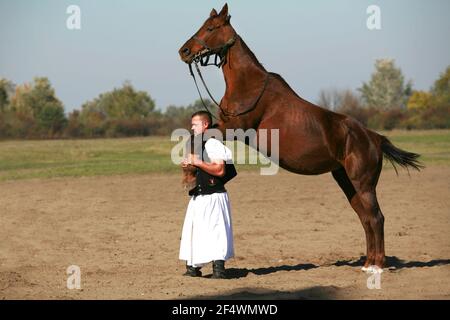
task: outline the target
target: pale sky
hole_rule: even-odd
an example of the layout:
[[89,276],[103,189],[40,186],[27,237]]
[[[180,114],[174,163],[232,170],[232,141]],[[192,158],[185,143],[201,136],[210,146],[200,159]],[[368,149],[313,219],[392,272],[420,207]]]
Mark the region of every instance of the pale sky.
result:
[[[165,0],[160,2],[137,0],[0,0],[0,76],[19,84],[31,81],[34,76],[48,76],[67,112],[81,107],[82,103],[116,87],[120,87],[125,80],[129,80],[138,90],[146,90],[156,102],[157,108],[163,110],[169,105],[187,105],[199,98],[186,65],[179,59],[178,49],[202,24],[213,7],[219,11],[225,2],[200,0],[186,1]],[[406,80],[413,79],[414,89],[427,90],[450,63],[450,0],[372,0],[258,1],[228,0],[232,25],[267,69],[282,75],[298,94],[309,101],[316,102],[321,89],[331,88],[356,90],[373,72],[375,59],[391,57],[402,70]],[[221,70],[209,66],[204,75],[215,97],[219,100],[225,91]],[[81,7],[81,30],[70,30],[66,27],[67,7],[72,4]],[[367,7],[373,4],[381,8],[381,30],[370,30],[366,27]]]

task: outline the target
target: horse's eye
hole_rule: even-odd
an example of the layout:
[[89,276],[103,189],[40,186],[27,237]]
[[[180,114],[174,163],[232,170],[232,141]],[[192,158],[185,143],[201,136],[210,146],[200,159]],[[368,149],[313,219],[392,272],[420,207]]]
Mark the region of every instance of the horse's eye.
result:
[[214,27],[210,27],[212,26],[208,27],[207,26],[207,31],[211,32],[212,31],[214,30]]

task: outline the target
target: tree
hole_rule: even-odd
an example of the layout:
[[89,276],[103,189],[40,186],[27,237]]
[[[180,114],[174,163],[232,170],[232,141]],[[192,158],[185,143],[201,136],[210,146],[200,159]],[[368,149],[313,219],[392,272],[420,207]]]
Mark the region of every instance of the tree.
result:
[[375,108],[380,110],[397,109],[404,109],[408,98],[411,94],[412,88],[412,84],[410,80],[405,86],[404,77],[400,69],[395,67],[394,60],[388,59],[376,60],[375,67],[375,71],[372,75],[369,83],[363,83],[363,86],[358,90],[362,93],[362,97],[367,107]]
[[336,111],[345,114],[350,115],[364,124],[368,123],[367,122],[366,115],[366,110],[362,108],[361,103],[361,98],[350,90],[347,89],[339,93],[340,97],[340,103],[337,107]]
[[106,119],[141,119],[153,114],[155,107],[155,103],[148,94],[146,91],[136,91],[129,82],[125,82],[121,88],[114,88],[112,91],[100,94],[98,97],[91,101],[86,102],[82,107],[82,118],[86,116],[87,113],[96,112],[103,114]]
[[321,89],[319,93],[319,99],[317,103],[320,106],[329,110],[335,111],[336,110],[341,106],[342,94],[338,90],[334,89]]
[[424,129],[439,128],[450,128],[450,65],[434,83],[429,92],[414,92],[408,102],[408,111],[411,111],[406,123],[408,128],[420,128]]
[[431,89],[431,94],[433,95],[434,101],[433,101],[437,107],[450,107],[450,66],[448,66],[445,72],[441,74],[439,79],[435,81],[434,85]]
[[319,94],[319,98],[318,105],[327,109],[350,116],[359,121],[366,126],[370,112],[367,108],[363,108],[360,95],[354,92],[349,89],[344,90],[330,89],[325,90],[321,90]]
[[14,95],[11,100],[11,108],[13,111],[25,114],[29,114],[36,118],[41,111],[46,107],[63,108],[61,101],[57,98],[48,78],[42,77],[35,77],[31,84],[25,84],[17,87]]
[[[190,124],[191,116],[194,112],[202,110],[206,110],[201,100],[199,99],[193,103],[186,106],[177,106],[171,105],[167,107],[164,113],[165,122],[165,126],[169,129],[168,132],[178,128],[183,128],[190,129]],[[204,102],[207,107],[213,115],[217,117],[217,108],[209,99],[205,99]],[[213,120],[214,123],[214,117]]]
[[431,93],[430,92],[422,91],[413,91],[413,92],[409,99],[408,98],[407,108],[408,110],[419,109],[428,108],[432,106],[433,102],[433,97]]
[[14,91],[15,85],[10,81],[6,79],[2,78],[0,78],[0,113],[7,109],[8,104],[9,106],[10,98]]
[[31,84],[25,84],[16,87],[15,94],[12,96],[10,104],[10,111],[17,115],[18,119],[26,120],[27,124],[27,127],[35,127],[31,123],[35,123],[37,129],[43,134],[52,136],[62,130],[66,122],[63,104],[56,96],[54,91],[48,78],[42,77],[36,77]]
[[91,137],[105,135],[109,137],[123,136],[148,135],[154,133],[159,126],[156,120],[160,117],[160,112],[155,109],[155,102],[146,91],[136,91],[133,87],[130,82],[124,82],[121,88],[115,88],[111,91],[103,93],[96,98],[83,104],[82,109],[77,119],[80,128],[84,134]]
[[80,121],[80,111],[78,110],[73,110],[70,114],[69,112],[67,124],[65,131],[65,135],[68,137],[81,137],[83,133],[83,127]]
[[56,133],[61,132],[65,126],[67,122],[67,120],[64,113],[64,109],[56,105],[49,104],[44,106],[37,116],[38,126],[48,132],[45,133],[51,137]]

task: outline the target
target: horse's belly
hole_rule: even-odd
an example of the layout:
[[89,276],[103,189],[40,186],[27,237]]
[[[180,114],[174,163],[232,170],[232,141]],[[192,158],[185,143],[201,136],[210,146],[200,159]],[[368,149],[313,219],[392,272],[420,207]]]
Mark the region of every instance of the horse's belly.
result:
[[[278,142],[278,154],[279,164],[282,168],[295,173],[309,175],[321,174],[331,171],[340,167],[340,165],[335,158],[331,155],[324,138],[323,134],[323,130],[318,123],[314,122],[308,123],[304,123],[297,121],[289,121],[286,119],[284,126],[279,129],[278,141],[272,141],[267,145],[273,152],[273,144]],[[259,128],[268,129],[273,129],[266,123]],[[291,113],[290,116],[296,119],[301,118],[301,114],[295,118],[296,113]]]
[[320,174],[328,172],[338,168],[341,165],[329,155],[329,150],[325,147],[320,147],[309,144],[302,146],[300,145],[284,148],[280,150],[279,159],[279,163],[281,167],[289,171],[300,174],[311,175]]

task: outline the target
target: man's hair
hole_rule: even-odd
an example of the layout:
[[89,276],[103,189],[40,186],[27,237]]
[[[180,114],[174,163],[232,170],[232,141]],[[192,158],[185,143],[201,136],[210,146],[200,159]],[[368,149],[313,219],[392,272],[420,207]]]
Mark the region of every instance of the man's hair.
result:
[[201,110],[202,111],[198,111],[192,114],[191,119],[196,116],[202,117],[201,118],[202,120],[207,122],[208,123],[208,127],[209,129],[212,125],[212,117],[211,113],[207,111]]

